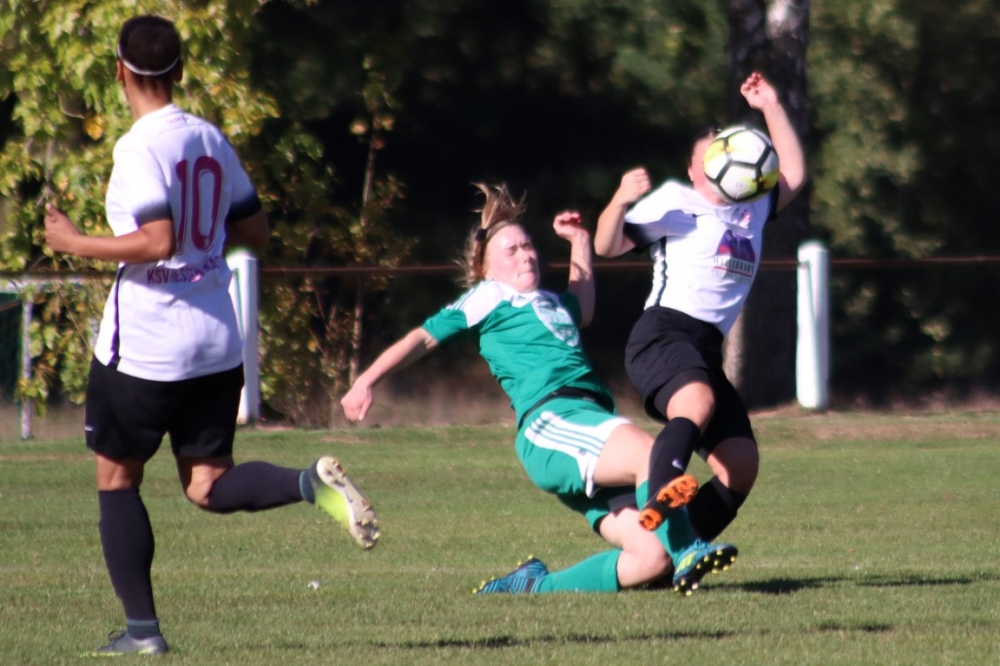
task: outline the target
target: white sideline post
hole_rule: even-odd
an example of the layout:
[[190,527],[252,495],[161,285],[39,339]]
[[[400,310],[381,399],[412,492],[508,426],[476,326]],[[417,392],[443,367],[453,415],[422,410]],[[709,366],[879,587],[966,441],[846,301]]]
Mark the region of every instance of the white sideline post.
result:
[[[31,379],[31,374],[30,329],[33,312],[33,304],[30,298],[24,298],[22,302],[21,360],[20,372],[22,380],[26,383]],[[22,440],[32,439],[32,424],[31,413],[34,407],[32,399],[24,399],[21,404],[21,413],[20,417],[21,435]]]
[[803,407],[822,410],[828,406],[829,357],[829,258],[827,248],[819,241],[809,241],[801,244],[798,251],[797,288],[797,315],[798,325],[796,359],[796,375],[797,399]]
[[237,421],[242,424],[256,421],[260,414],[260,391],[258,354],[259,346],[258,305],[259,291],[258,268],[258,259],[247,250],[237,249],[227,255],[226,260],[232,272],[232,279],[229,290],[236,312],[243,344],[244,387],[241,396]]

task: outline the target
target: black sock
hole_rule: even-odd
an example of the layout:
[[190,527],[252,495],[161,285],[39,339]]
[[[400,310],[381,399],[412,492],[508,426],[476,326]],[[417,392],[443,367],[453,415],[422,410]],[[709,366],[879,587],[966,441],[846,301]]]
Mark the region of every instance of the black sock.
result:
[[137,488],[130,489],[98,492],[100,517],[99,528],[104,556],[114,590],[122,603],[126,618],[138,621],[157,620],[153,597],[150,572],[154,554],[154,538],[148,515]]
[[670,420],[656,438],[650,454],[649,473],[649,492],[651,499],[666,484],[685,473],[693,453],[700,440],[700,429],[690,420],[682,416]]
[[713,477],[709,482],[701,487],[693,500],[687,507],[691,525],[700,538],[705,541],[714,541],[735,518],[740,507],[748,497],[725,487],[717,477]]
[[248,462],[233,467],[215,481],[209,496],[209,510],[216,513],[229,513],[237,511],[257,511],[274,508],[302,501],[303,497],[300,487],[301,470],[280,467],[264,462]]

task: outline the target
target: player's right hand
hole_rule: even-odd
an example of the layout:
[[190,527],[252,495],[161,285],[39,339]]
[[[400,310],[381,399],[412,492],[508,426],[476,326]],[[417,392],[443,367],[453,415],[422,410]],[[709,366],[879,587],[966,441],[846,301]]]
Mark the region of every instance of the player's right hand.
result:
[[55,252],[72,254],[74,250],[74,243],[81,234],[75,225],[70,220],[65,213],[52,203],[46,203],[44,221],[46,244]]
[[347,418],[351,421],[360,421],[365,418],[373,402],[372,387],[356,382],[341,400],[341,405]]
[[650,180],[648,174],[644,168],[638,168],[626,172],[622,178],[620,186],[614,198],[621,204],[628,205],[636,202],[651,189]]

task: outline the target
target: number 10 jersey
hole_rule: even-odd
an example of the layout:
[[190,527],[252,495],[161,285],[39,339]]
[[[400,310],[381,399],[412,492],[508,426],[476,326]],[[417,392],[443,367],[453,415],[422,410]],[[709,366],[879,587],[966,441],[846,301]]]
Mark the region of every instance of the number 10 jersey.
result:
[[114,165],[107,191],[105,213],[116,237],[133,232],[146,222],[168,218],[173,221],[176,246],[173,257],[150,263],[121,263],[106,304],[94,355],[105,365],[117,364],[119,371],[132,376],[159,381],[176,381],[231,370],[242,361],[242,343],[229,290],[231,274],[224,257],[226,222],[244,219],[261,210],[260,201],[232,146],[215,126],[170,104],[137,120],[114,147]]

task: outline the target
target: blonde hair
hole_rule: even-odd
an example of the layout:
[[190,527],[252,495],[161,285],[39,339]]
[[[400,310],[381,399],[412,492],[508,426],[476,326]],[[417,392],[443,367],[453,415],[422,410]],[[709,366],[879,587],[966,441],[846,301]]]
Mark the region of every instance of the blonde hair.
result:
[[473,183],[486,196],[482,208],[475,210],[481,214],[480,223],[470,231],[463,254],[458,262],[463,270],[462,283],[467,287],[472,287],[484,278],[484,269],[485,251],[489,242],[496,233],[507,226],[518,225],[526,209],[523,196],[516,201],[509,192],[506,185],[488,186],[482,183]]

